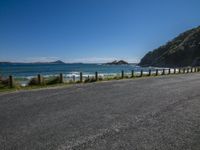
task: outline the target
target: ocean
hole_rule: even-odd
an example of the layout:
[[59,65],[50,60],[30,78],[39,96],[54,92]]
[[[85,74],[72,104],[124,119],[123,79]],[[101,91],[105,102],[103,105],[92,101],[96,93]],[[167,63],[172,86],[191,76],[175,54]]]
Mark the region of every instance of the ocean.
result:
[[[78,79],[81,71],[83,73],[83,77],[94,76],[95,72],[98,72],[99,75],[103,77],[106,76],[111,76],[115,75],[120,74],[122,70],[123,70],[125,74],[131,74],[131,71],[134,70],[136,74],[140,72],[142,68],[145,74],[145,72],[147,73],[149,69],[150,68],[143,68],[139,66],[133,64],[127,65],[114,65],[94,64],[66,64],[25,64],[14,63],[10,64],[0,64],[0,76],[4,77],[8,77],[9,75],[13,75],[14,78],[20,80],[28,80],[32,78],[37,76],[37,74],[40,74],[45,77],[54,76],[63,73],[65,80],[69,80],[74,77],[74,78]],[[152,68],[150,69],[154,69],[156,68]]]

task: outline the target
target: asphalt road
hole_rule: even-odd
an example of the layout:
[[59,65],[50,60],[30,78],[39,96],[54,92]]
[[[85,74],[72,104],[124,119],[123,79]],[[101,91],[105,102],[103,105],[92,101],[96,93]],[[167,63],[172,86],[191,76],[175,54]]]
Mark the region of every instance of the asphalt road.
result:
[[162,77],[115,81],[71,86],[66,88],[38,90],[34,91],[24,91],[7,94],[0,94],[0,150],[50,150],[81,149],[98,150],[120,150],[125,149],[136,150],[134,149],[142,150],[146,149],[159,150],[183,150],[188,149],[200,150],[200,74],[194,73],[195,74],[174,75]]

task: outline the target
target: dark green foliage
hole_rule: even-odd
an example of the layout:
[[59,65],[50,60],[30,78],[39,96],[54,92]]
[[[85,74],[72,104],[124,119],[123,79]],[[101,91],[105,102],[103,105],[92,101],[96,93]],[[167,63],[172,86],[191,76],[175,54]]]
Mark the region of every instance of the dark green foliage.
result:
[[45,80],[42,76],[41,78],[41,84],[39,84],[38,79],[39,78],[33,78],[29,81],[28,85],[30,86],[39,85],[51,85],[60,83],[60,78],[58,77],[53,77],[45,78]]
[[10,82],[9,78],[1,78],[0,81],[0,88],[11,88],[18,87],[19,86],[17,82],[14,81],[16,80],[12,80],[12,86],[10,86]]
[[28,85],[33,86],[34,85],[38,85],[39,83],[38,84],[38,79],[37,78],[34,78],[30,79],[30,80],[28,84]]
[[96,82],[96,79],[93,77],[91,78],[84,79],[86,80],[84,81],[85,83]]
[[28,85],[31,86],[37,85],[45,85],[45,82],[43,77],[41,77],[41,83],[39,84],[38,79],[39,78],[33,78],[29,81]]
[[51,78],[47,80],[46,80],[45,84],[46,82],[46,86],[47,85],[57,84],[60,83],[60,78],[58,77],[53,77]]
[[100,75],[98,78],[99,81],[102,81],[103,79]]
[[0,88],[8,87],[9,85],[9,79],[1,79],[0,82]]
[[181,34],[177,37],[165,45],[158,48],[153,51],[149,52],[142,58],[140,63],[138,64],[141,66],[145,66],[164,67],[174,67],[193,66],[200,65],[200,27],[198,27],[191,30],[189,30]]
[[122,78],[118,76],[114,76],[116,77],[110,78],[113,79],[118,80]]
[[124,75],[124,78],[128,79],[130,77],[128,75]]

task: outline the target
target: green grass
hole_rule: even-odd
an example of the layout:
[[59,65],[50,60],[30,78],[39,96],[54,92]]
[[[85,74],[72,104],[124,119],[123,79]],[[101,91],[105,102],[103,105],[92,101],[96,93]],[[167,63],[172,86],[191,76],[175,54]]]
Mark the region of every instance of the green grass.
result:
[[[143,74],[142,78],[139,74],[137,76],[131,77],[131,75],[128,75],[124,74],[124,78],[121,77],[121,75],[114,76],[108,76],[104,78],[101,77],[96,81],[94,77],[92,78],[86,79],[82,82],[78,81],[74,82],[73,81],[69,81],[66,83],[59,83],[60,81],[58,77],[55,77],[43,78],[43,83],[40,85],[39,86],[36,80],[37,79],[31,79],[33,80],[33,84],[29,84],[28,86],[24,87],[20,86],[18,81],[16,79],[15,82],[15,86],[13,88],[9,88],[8,84],[4,82],[0,81],[0,92],[8,92],[24,90],[41,89],[45,88],[62,87],[66,87],[73,84],[85,84],[94,82],[109,81],[119,80],[128,79],[144,78],[153,77],[166,76],[169,75],[169,74],[166,73],[165,75],[157,75],[154,73],[152,73],[150,77],[148,74]],[[170,75],[178,75],[180,73],[173,74],[175,73],[171,73]],[[182,72],[181,74],[183,74]],[[185,74],[187,74],[186,72]]]
[[4,87],[6,86],[1,86],[1,83],[0,86],[0,92],[10,92],[17,91],[26,90],[41,89],[47,88],[60,87],[66,87],[70,85],[72,83],[61,83],[57,84],[45,85],[33,85],[24,87],[20,86],[15,86],[17,87],[9,88],[8,86]]

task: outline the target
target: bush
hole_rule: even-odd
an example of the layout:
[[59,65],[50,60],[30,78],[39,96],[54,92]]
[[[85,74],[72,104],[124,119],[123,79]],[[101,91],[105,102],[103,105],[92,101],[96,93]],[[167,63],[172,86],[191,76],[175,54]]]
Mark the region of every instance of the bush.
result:
[[125,75],[124,78],[126,78],[126,79],[130,77],[127,75]]
[[37,78],[33,78],[29,81],[28,85],[32,86],[33,85],[38,85],[39,83],[38,84],[38,79]]
[[[39,85],[38,79],[37,78],[33,78],[29,81],[28,85],[30,86]],[[44,78],[41,78],[41,85],[45,85],[44,80]]]
[[3,80],[2,78],[1,82],[3,85],[8,86],[9,86],[9,79],[5,79]]
[[93,77],[91,78],[84,79],[86,80],[83,82],[87,83],[96,82],[96,79]]
[[111,79],[117,80],[121,79],[121,77],[117,76],[116,76]]
[[76,81],[76,83],[81,83],[81,81]]
[[52,77],[54,78],[50,78],[50,79],[46,81],[46,85],[49,85],[56,84],[60,83],[60,78],[58,77]]
[[[3,79],[5,78],[1,78],[0,81],[0,88],[8,88],[9,87],[10,88],[9,78]],[[13,87],[16,87],[14,88],[19,87],[18,83],[13,80]]]
[[0,87],[2,88],[10,86],[9,85],[9,79],[3,79],[1,78],[0,83]]
[[104,78],[100,76],[98,79],[100,81],[104,80],[102,79]]

